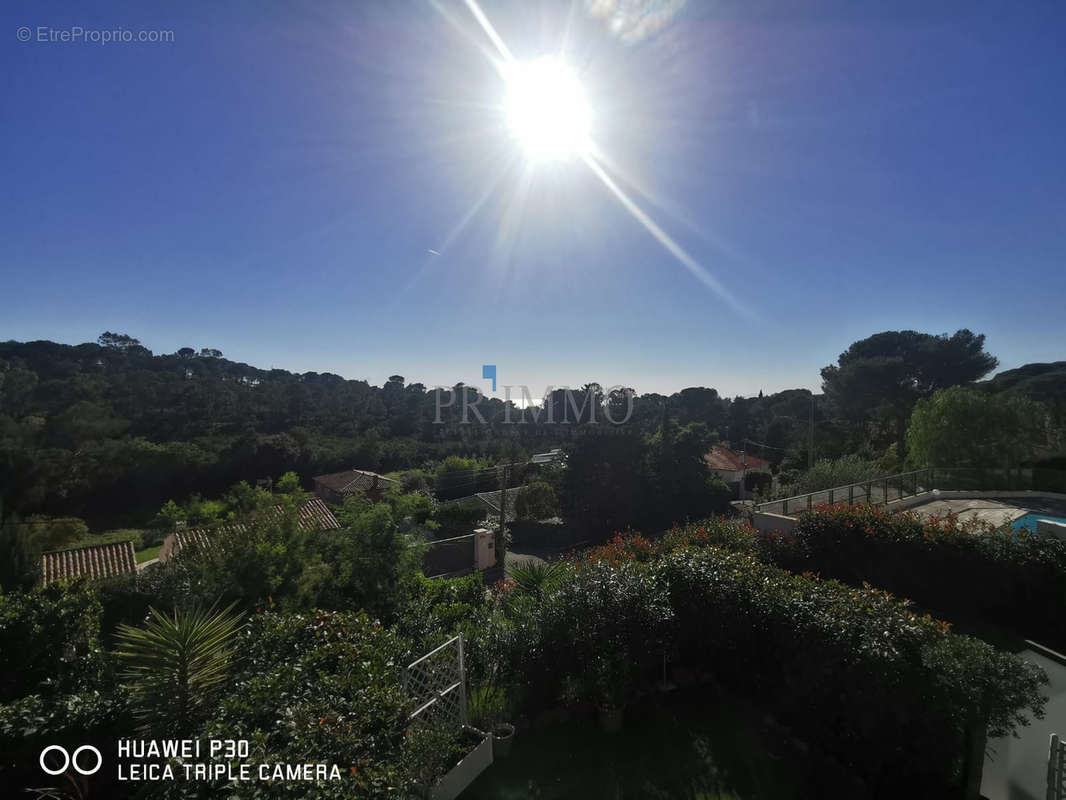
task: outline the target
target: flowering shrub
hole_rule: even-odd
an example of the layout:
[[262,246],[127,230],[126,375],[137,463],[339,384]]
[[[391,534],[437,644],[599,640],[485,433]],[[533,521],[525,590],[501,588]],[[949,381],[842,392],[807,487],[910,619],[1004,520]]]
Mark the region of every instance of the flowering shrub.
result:
[[[513,627],[507,661],[526,691],[527,711],[554,705],[564,696],[605,706],[620,705],[656,679],[663,655],[712,674],[719,683],[767,708],[800,737],[830,753],[862,777],[875,796],[912,796],[915,785],[939,792],[958,781],[966,729],[976,720],[987,720],[990,735],[1004,735],[1024,722],[1024,711],[1040,713],[1044,702],[1038,693],[1042,672],[980,641],[952,634],[947,624],[919,614],[887,592],[793,573],[761,562],[754,532],[742,525],[714,522],[678,529],[654,543],[638,537],[619,537],[584,560],[571,560],[557,587],[541,601],[503,606]],[[717,539],[735,545],[734,551],[715,545]]]
[[1044,702],[1037,691],[1043,674],[1015,657],[976,640],[950,633],[945,624],[918,614],[886,592],[869,588],[857,589],[809,575],[798,575],[761,563],[755,555],[706,548],[667,554],[656,567],[670,588],[682,658],[709,667],[721,682],[766,704],[801,737],[818,744],[855,769],[877,793],[889,796],[913,786],[944,787],[956,781],[967,721],[987,718],[990,735],[1003,735],[1023,723],[1022,710],[1041,711]]
[[800,514],[792,548],[774,558],[780,565],[795,570],[811,570],[858,586],[867,582],[911,598],[947,618],[961,622],[994,623],[1010,631],[1060,649],[1066,646],[1066,627],[1062,623],[1063,600],[1066,596],[1066,542],[1005,528],[999,529],[977,522],[962,523],[953,515],[923,519],[914,513],[894,514],[880,507],[840,503]]
[[663,537],[662,544],[663,553],[683,547],[712,545],[734,551],[747,552],[757,548],[759,534],[755,529],[740,521],[721,517],[715,517],[687,526],[674,528]]
[[716,546],[737,551],[753,551],[759,547],[759,533],[744,523],[723,517],[712,517],[700,522],[684,526],[675,526],[659,539],[648,539],[637,533],[618,534],[606,544],[592,549],[586,553],[573,555],[571,559],[597,562],[601,561],[616,565],[627,562],[646,563],[666,553],[685,547]]
[[657,544],[636,533],[617,534],[605,544],[592,549],[586,554],[578,557],[593,563],[601,562],[612,565],[617,566],[629,561],[646,562],[660,550]]

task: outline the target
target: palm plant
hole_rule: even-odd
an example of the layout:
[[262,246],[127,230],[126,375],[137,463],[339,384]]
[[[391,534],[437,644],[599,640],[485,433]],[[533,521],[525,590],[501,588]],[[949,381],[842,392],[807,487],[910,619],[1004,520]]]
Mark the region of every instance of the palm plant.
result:
[[180,736],[188,734],[197,720],[205,716],[217,691],[224,681],[234,653],[234,641],[242,626],[231,605],[223,610],[210,609],[176,610],[170,617],[151,607],[149,617],[143,628],[121,625],[116,634],[119,645],[116,654],[123,667],[123,675],[144,730],[159,736]]
[[523,594],[541,600],[557,586],[563,576],[563,562],[537,562],[531,560],[511,568],[509,576],[515,583],[517,589]]

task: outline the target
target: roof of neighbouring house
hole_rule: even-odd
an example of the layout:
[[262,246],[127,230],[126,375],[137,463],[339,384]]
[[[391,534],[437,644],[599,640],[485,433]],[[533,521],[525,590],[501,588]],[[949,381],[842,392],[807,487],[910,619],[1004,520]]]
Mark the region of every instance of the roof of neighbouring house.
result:
[[318,476],[314,476],[314,481],[337,493],[345,494],[360,490],[372,489],[375,485],[383,488],[387,488],[398,483],[395,479],[389,478],[374,472],[365,470],[352,469],[346,471]]
[[[332,530],[340,528],[340,524],[324,502],[320,498],[312,496],[298,509],[297,527],[301,532],[310,533],[323,530]],[[205,545],[218,534],[235,533],[244,533],[247,529],[247,521],[237,521],[214,527],[205,527],[179,530],[175,532],[173,550],[167,555],[172,555],[182,548],[191,544]],[[260,513],[268,520],[273,521],[282,518],[284,511],[283,506],[279,505]]]
[[121,542],[114,542],[43,553],[41,563],[43,583],[47,584],[57,580],[86,576],[93,578],[106,578],[136,572],[136,557],[132,540]]
[[745,455],[732,450],[722,445],[715,445],[709,453],[704,456],[704,460],[711,469],[729,471],[739,471],[743,469],[769,469],[771,465],[767,461],[751,454]]

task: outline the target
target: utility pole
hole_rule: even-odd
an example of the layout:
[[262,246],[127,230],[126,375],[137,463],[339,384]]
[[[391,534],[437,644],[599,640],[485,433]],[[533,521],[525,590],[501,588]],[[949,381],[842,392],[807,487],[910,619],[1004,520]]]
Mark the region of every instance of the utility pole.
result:
[[500,511],[498,528],[495,539],[496,560],[497,566],[505,569],[506,557],[506,540],[505,535],[506,513],[506,492],[508,480],[508,474],[509,464],[503,463],[501,471],[501,494]]
[[809,470],[813,468],[814,458],[813,460],[814,450],[814,411],[815,397],[812,390],[811,395],[810,415],[809,430],[809,444],[808,467]]
[[506,509],[507,491],[509,480],[509,473],[514,461],[514,445],[512,441],[510,448],[510,462],[504,462],[501,466],[501,477],[500,510],[498,529],[495,539],[494,546],[496,553],[496,564],[502,569],[506,570]]
[[745,488],[744,483],[746,475],[747,458],[746,457],[746,446],[749,440],[745,438],[742,443],[743,448],[741,452],[742,460],[741,478],[738,489],[739,499],[742,500],[746,499],[745,496]]

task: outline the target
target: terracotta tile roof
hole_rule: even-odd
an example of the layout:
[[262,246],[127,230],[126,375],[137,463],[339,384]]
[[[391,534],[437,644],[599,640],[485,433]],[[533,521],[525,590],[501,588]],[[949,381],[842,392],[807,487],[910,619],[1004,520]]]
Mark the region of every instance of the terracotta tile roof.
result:
[[762,469],[767,470],[771,467],[767,461],[749,453],[746,457],[722,445],[715,445],[710,453],[705,455],[704,460],[711,469],[730,471],[739,471],[745,468],[745,461],[747,469]]
[[367,490],[377,486],[382,489],[388,488],[399,483],[395,480],[370,471],[353,469],[342,472],[328,474],[314,477],[314,481],[337,493],[345,494],[360,490]]
[[93,578],[103,578],[136,573],[136,560],[133,541],[108,543],[58,551],[42,553],[42,581],[46,584],[57,580],[86,576]]
[[[175,532],[173,547],[169,550],[167,557],[173,556],[183,547],[193,544],[204,546],[217,536],[221,535],[246,532],[248,528],[246,521],[228,523],[215,527],[205,527],[179,530]],[[298,510],[297,528],[302,532],[309,533],[324,530],[332,530],[340,528],[340,524],[328,507],[320,498],[312,496]],[[282,519],[284,512],[283,507],[279,505],[262,512],[263,517],[271,521]]]

